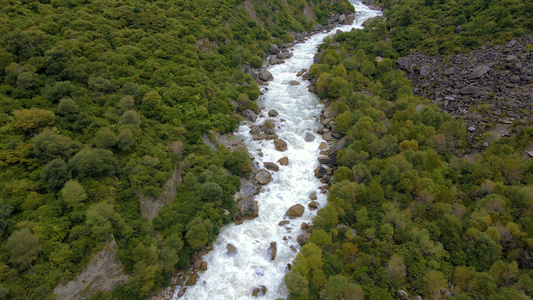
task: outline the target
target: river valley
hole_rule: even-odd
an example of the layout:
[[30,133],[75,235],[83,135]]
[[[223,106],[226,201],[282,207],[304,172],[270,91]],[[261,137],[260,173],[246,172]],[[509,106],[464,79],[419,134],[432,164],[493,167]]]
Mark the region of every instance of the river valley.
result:
[[[309,82],[296,75],[300,70],[310,67],[319,44],[329,33],[320,33],[312,36],[307,41],[295,45],[292,49],[293,56],[282,64],[275,65],[268,68],[274,78],[267,87],[262,87],[263,96],[258,100],[258,104],[265,108],[255,122],[248,122],[241,124],[236,133],[244,138],[246,145],[256,164],[262,168],[264,162],[272,162],[279,165],[278,160],[283,157],[287,157],[289,162],[286,166],[281,165],[278,172],[272,172],[272,179],[255,198],[258,202],[259,216],[252,220],[245,220],[242,225],[231,224],[223,228],[213,246],[213,250],[202,258],[208,263],[208,270],[200,274],[196,285],[188,287],[182,299],[250,299],[255,288],[266,299],[274,299],[287,296],[288,292],[284,284],[284,277],[288,270],[288,265],[295,258],[300,247],[296,238],[305,231],[301,229],[302,223],[311,223],[317,211],[308,208],[310,194],[316,193],[318,206],[321,209],[326,203],[328,197],[318,189],[323,184],[314,175],[314,169],[318,166],[319,146],[324,141],[317,131],[319,125],[318,118],[324,106],[315,95],[309,92],[307,86]],[[250,132],[250,126],[263,124],[266,119],[273,119],[275,123],[275,133],[287,143],[287,151],[277,151],[272,140],[254,140]],[[346,25],[333,29],[345,31],[360,28],[362,23],[369,18],[377,16],[381,12],[372,10],[358,2],[354,2],[357,20],[351,25]],[[285,215],[287,210],[295,204],[300,204],[306,209],[301,217],[290,219]],[[268,110],[276,110],[279,114],[272,117],[268,117]],[[271,245],[275,242],[276,253],[272,255]],[[237,251],[228,251],[228,245],[233,246]],[[174,295],[176,300],[180,288],[177,288]]]

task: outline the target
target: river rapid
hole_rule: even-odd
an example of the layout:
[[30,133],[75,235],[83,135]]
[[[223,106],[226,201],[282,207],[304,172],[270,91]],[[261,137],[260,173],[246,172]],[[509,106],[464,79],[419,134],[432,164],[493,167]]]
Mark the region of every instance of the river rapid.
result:
[[[254,157],[254,162],[263,168],[263,162],[275,162],[285,156],[290,160],[288,166],[280,166],[279,172],[272,172],[272,179],[255,198],[258,202],[259,216],[252,220],[245,220],[242,225],[231,224],[221,229],[212,251],[202,258],[208,263],[208,270],[201,273],[196,285],[188,287],[182,299],[250,299],[254,288],[265,286],[268,292],[261,298],[268,299],[284,298],[289,294],[283,280],[288,270],[288,266],[298,254],[289,247],[299,248],[296,238],[304,232],[301,228],[302,222],[311,223],[317,211],[311,211],[308,207],[310,194],[316,191],[319,208],[325,207],[327,195],[320,193],[319,187],[323,184],[314,175],[314,169],[318,166],[319,144],[324,141],[317,131],[319,124],[318,119],[324,106],[315,95],[307,90],[308,81],[296,76],[297,72],[312,65],[317,47],[329,33],[319,33],[312,36],[304,43],[297,44],[292,48],[293,56],[282,64],[268,67],[274,78],[267,87],[262,87],[263,94],[258,101],[259,106],[264,107],[262,114],[254,123],[246,122],[239,127],[236,134],[243,137],[250,154]],[[254,141],[250,131],[250,125],[261,125],[267,118],[274,119],[276,123],[275,133],[288,144],[288,149],[283,152],[277,151],[272,140],[262,140]],[[351,25],[346,25],[335,28],[332,32],[337,30],[346,31],[362,28],[361,24],[369,18],[379,15],[380,11],[374,11],[358,2],[353,1],[356,13],[356,21]],[[285,215],[286,209],[298,203],[306,207],[302,217],[289,220]],[[277,254],[273,262],[268,251],[272,241],[277,243]],[[227,244],[233,244],[238,252],[234,255],[228,255]],[[275,117],[269,118],[267,112],[273,108],[280,114]],[[316,137],[313,141],[307,143],[304,139],[308,132]],[[291,222],[283,226],[277,224],[286,219]],[[175,292],[173,299],[178,299],[179,286]],[[298,81],[300,85],[290,85],[289,81]]]

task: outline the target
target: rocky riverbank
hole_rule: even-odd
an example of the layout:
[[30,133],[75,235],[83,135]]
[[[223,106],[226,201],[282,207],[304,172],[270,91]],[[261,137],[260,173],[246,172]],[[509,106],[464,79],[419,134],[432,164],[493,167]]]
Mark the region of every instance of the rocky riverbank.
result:
[[444,56],[432,56],[419,52],[415,52],[398,60],[398,67],[404,71],[413,84],[414,94],[429,98],[434,103],[442,105],[442,109],[450,113],[456,118],[465,120],[470,137],[469,141],[474,144],[482,134],[488,131],[493,131],[502,136],[509,136],[516,125],[531,125],[533,108],[533,36],[524,36],[512,40],[504,45],[492,45],[488,44],[470,53],[464,54]]
[[[252,162],[252,174],[249,179],[241,178],[241,190],[234,196],[239,208],[237,213],[233,218],[235,224],[242,224],[245,219],[252,219],[258,216],[258,209],[257,202],[253,197],[260,192],[261,187],[270,181],[270,173],[265,170],[276,171],[278,165],[289,165],[289,159],[285,157],[276,162],[265,163],[262,167]],[[345,14],[331,13],[327,25],[317,25],[314,31],[306,32],[290,33],[296,38],[293,42],[282,45],[272,44],[268,54],[263,52],[264,66],[282,63],[292,56],[291,49],[296,43],[304,42],[310,36],[317,33],[330,30],[340,25],[351,24],[355,21],[355,13]],[[171,279],[171,286],[163,288],[158,295],[148,298],[154,300],[171,299],[175,290],[176,286],[183,286],[178,295],[180,297],[186,292],[187,286],[194,285],[198,277],[197,272],[208,269],[207,263],[201,257],[213,249],[208,247],[194,254],[187,269],[177,271]],[[256,139],[274,140],[279,151],[283,151],[286,144],[276,136],[275,129],[276,125],[273,120],[268,119],[263,125],[251,128]],[[244,147],[243,140],[230,135],[215,136],[216,140],[206,137],[206,143],[212,147],[223,146],[233,150],[240,147]],[[252,75],[258,84],[264,86],[268,85],[268,81],[272,80],[272,75],[264,67],[259,69],[244,65],[243,69],[245,73]],[[241,113],[243,118],[253,121],[258,117],[252,110],[246,110]],[[308,237],[309,233],[305,236],[298,237],[298,241],[302,246]],[[268,115],[274,118],[278,113],[274,111],[269,111]],[[328,151],[325,146],[323,151]],[[325,191],[327,185],[322,188]],[[263,290],[259,289],[259,294]],[[301,75],[306,71],[302,71]]]

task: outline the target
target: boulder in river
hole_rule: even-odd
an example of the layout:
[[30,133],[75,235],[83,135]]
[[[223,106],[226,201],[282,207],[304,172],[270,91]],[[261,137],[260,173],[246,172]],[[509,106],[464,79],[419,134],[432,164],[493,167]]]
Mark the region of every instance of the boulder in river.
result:
[[289,164],[289,160],[288,157],[283,157],[281,158],[277,161],[281,164],[279,165],[286,166]]
[[276,164],[272,162],[264,162],[264,167],[269,170],[274,171],[279,171],[279,166]]
[[315,200],[317,199],[317,195],[316,192],[314,192],[310,194],[309,197],[310,200]]
[[313,201],[309,203],[308,206],[311,209],[309,210],[314,210],[318,208],[319,206],[318,202],[314,201]]
[[317,178],[321,178],[325,176],[327,174],[327,170],[324,167],[320,166],[316,168],[314,173]]
[[275,149],[279,151],[286,151],[287,149],[287,144],[284,140],[280,139],[275,139],[277,140],[274,140]]
[[272,242],[269,247],[267,253],[271,254],[270,255],[271,261],[275,260],[275,259],[277,252],[277,244],[276,242]]
[[300,85],[300,82],[296,81],[292,80],[294,81],[289,81],[289,85],[293,86]]
[[240,205],[240,209],[239,214],[242,218],[250,220],[256,218],[258,215],[258,204],[256,200],[248,199],[250,200],[244,200]]
[[237,252],[237,248],[231,244],[229,242],[226,247],[227,249],[227,254],[231,256],[234,256]]
[[244,111],[243,111],[242,115],[249,120],[253,122],[255,122],[257,118],[257,116],[252,110],[248,109]]
[[304,140],[307,142],[311,142],[315,140],[315,136],[312,133],[308,132],[305,135]]
[[281,226],[282,226],[286,225],[290,223],[290,221],[286,220],[282,221],[280,221],[278,225]]
[[199,276],[195,271],[189,278],[185,284],[186,286],[190,286],[195,285],[199,277]]
[[270,182],[271,178],[271,173],[266,170],[262,169],[260,170],[259,170],[255,176],[255,178],[259,184],[264,185],[268,184]]
[[310,233],[303,233],[305,234],[301,234],[297,237],[297,241],[300,246],[302,246],[306,243],[310,236]]
[[271,81],[273,80],[273,76],[272,75],[269,71],[265,69],[261,69],[259,76],[259,80],[260,79],[263,81]]
[[331,160],[330,160],[329,156],[321,156],[317,158],[319,159],[318,160],[320,164],[329,164]]
[[266,286],[262,285],[262,286],[258,288],[254,288],[254,290],[252,292],[252,296],[256,297],[261,296],[267,295],[266,294],[267,290]]
[[286,215],[291,219],[302,216],[305,210],[304,206],[300,204],[296,204],[292,206],[287,210]]
[[271,117],[275,117],[279,114],[276,110],[272,109],[268,111],[268,115]]

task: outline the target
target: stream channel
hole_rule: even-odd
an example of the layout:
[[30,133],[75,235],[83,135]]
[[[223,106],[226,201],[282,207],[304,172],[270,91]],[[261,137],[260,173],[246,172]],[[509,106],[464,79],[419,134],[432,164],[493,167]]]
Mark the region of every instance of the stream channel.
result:
[[[279,172],[272,172],[272,179],[255,198],[258,202],[259,216],[252,220],[245,220],[242,225],[230,224],[221,229],[212,251],[203,257],[209,266],[206,272],[200,272],[196,285],[188,287],[182,299],[251,299],[253,289],[266,286],[266,294],[259,298],[268,299],[284,298],[289,294],[284,282],[284,277],[288,271],[288,266],[298,254],[291,250],[290,246],[300,249],[296,237],[305,232],[300,228],[303,222],[310,223],[318,210],[312,211],[308,208],[310,194],[316,192],[320,209],[327,203],[327,195],[320,192],[319,188],[322,184],[314,175],[314,169],[318,166],[319,146],[324,141],[317,131],[319,124],[318,119],[324,106],[316,96],[307,89],[308,81],[296,76],[297,72],[312,65],[317,48],[326,36],[338,30],[345,31],[362,28],[362,24],[366,19],[377,16],[381,12],[372,10],[358,2],[352,1],[356,12],[356,19],[352,25],[345,25],[335,28],[329,33],[317,33],[303,43],[296,44],[292,49],[294,55],[281,64],[268,67],[274,78],[267,87],[261,87],[263,94],[258,101],[259,106],[264,108],[261,114],[254,123],[243,122],[235,134],[243,137],[246,146],[261,168],[264,162],[275,162],[285,156],[289,158],[289,165],[280,167]],[[251,125],[261,125],[268,117],[267,111],[275,109],[280,114],[272,118],[276,123],[275,133],[288,144],[288,149],[283,152],[277,151],[272,140],[254,140],[249,131]],[[285,215],[287,209],[298,203],[306,207],[302,217],[289,220]],[[277,253],[273,262],[268,250],[272,242],[277,243]],[[237,250],[236,254],[228,255],[227,244],[232,244]],[[306,142],[304,138],[309,133],[316,137],[312,142]],[[277,224],[286,219],[291,222],[283,226]],[[175,292],[173,299],[178,299],[179,286]],[[298,81],[300,85],[290,85],[289,81]]]

